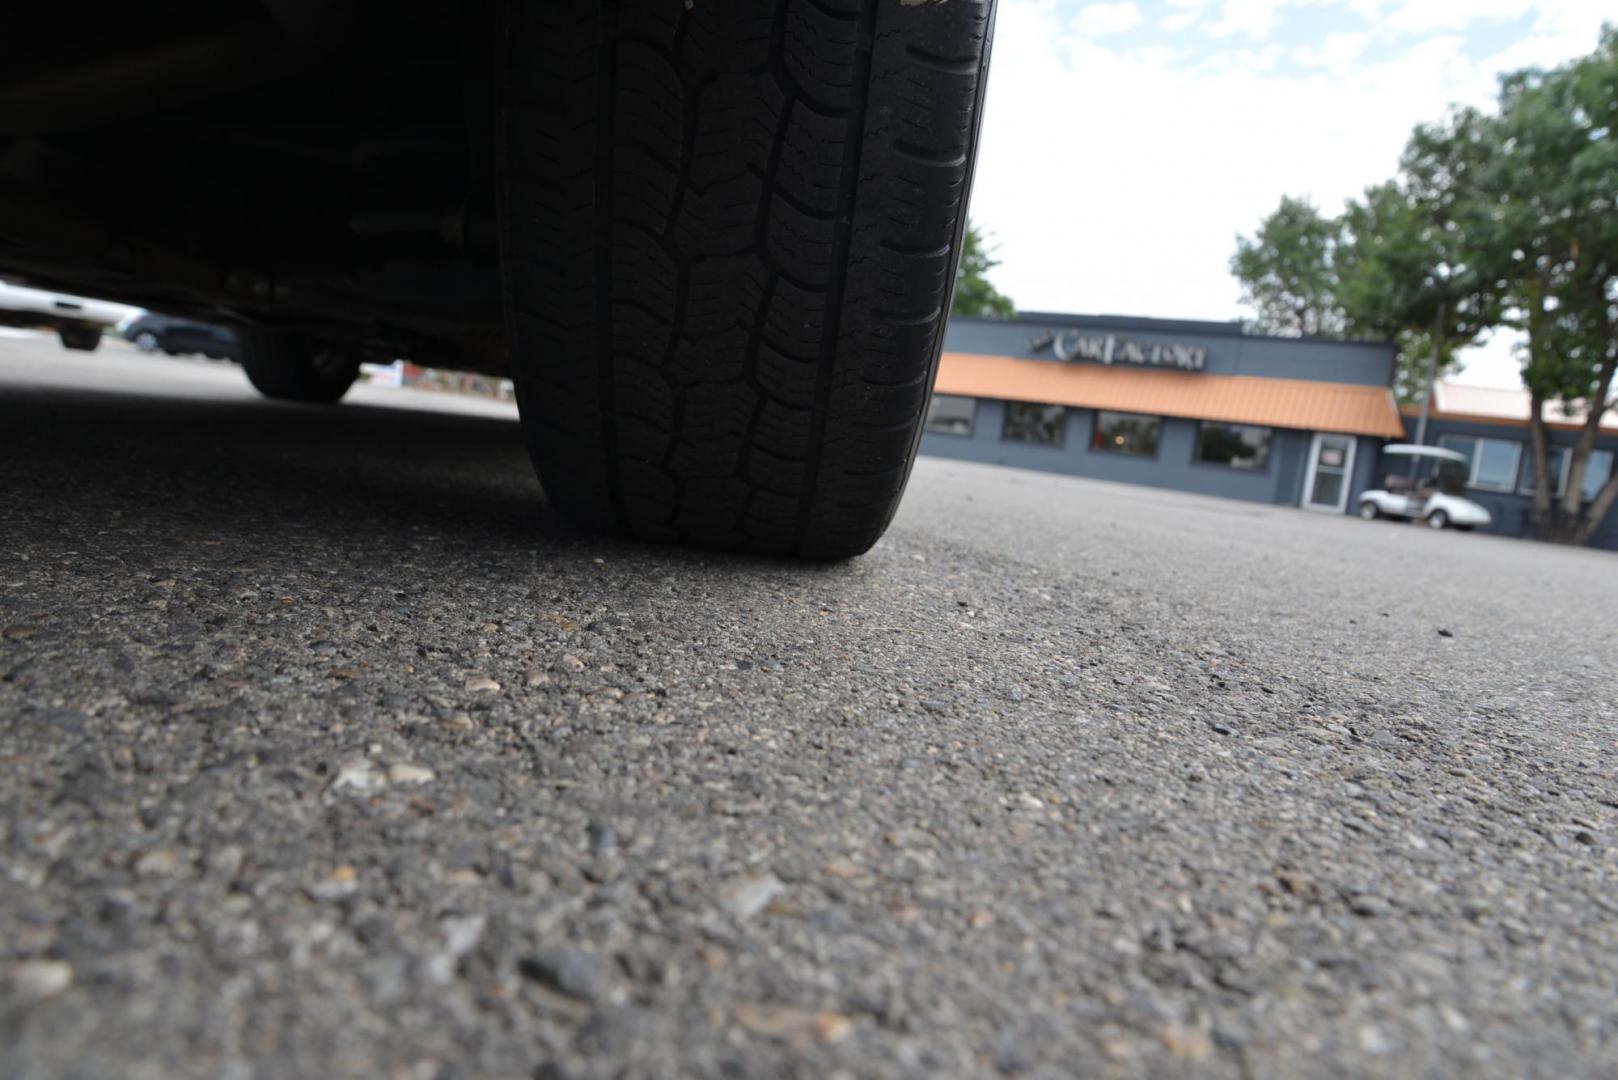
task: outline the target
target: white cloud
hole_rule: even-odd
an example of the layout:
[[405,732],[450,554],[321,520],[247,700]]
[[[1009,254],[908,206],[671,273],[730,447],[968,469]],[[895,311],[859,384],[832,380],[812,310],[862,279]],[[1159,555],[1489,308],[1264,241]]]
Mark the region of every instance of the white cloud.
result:
[[1130,50],[1122,55],[1131,60],[1154,67],[1165,68],[1181,62],[1187,55],[1184,50],[1162,45],[1152,45]]
[[[1359,21],[1345,14],[1342,33],[1322,40],[1310,55],[1316,66],[1299,66],[1294,49],[1249,41],[1195,64],[1150,42],[1120,52],[1079,31],[1054,0],[1002,0],[973,208],[974,220],[993,234],[1002,263],[991,276],[1023,309],[1227,319],[1244,314],[1227,264],[1238,232],[1249,232],[1284,194],[1306,195],[1327,211],[1392,173],[1412,125],[1438,118],[1453,100],[1486,106],[1492,100],[1497,72],[1524,64],[1558,62],[1593,49],[1600,18],[1593,5],[1578,18],[1542,8],[1533,34],[1486,62],[1469,58],[1459,34],[1437,35],[1398,51],[1353,35]],[[1507,341],[1488,350],[1489,381],[1510,383],[1517,373]],[[1216,5],[1223,19],[1233,5]]]
[[1081,10],[1073,21],[1075,32],[1092,37],[1108,36],[1129,31],[1141,23],[1142,15],[1138,7],[1128,0],[1122,2],[1092,3]]
[[1211,77],[1223,72],[1240,71],[1252,74],[1260,74],[1274,71],[1285,57],[1287,51],[1274,43],[1247,47],[1233,47],[1216,55],[1203,63],[1199,76]]
[[1329,35],[1317,46],[1303,46],[1293,51],[1292,60],[1303,68],[1319,68],[1338,76],[1347,75],[1361,59],[1369,41],[1369,34],[1362,32],[1342,32]]
[[1475,20],[1515,19],[1531,14],[1539,5],[1533,0],[1467,0],[1463,3],[1452,0],[1397,0],[1383,5],[1383,19],[1387,27],[1406,34],[1420,34],[1463,29]]
[[1172,32],[1177,32],[1187,29],[1197,22],[1201,15],[1200,11],[1183,11],[1162,16],[1157,23],[1162,29]]
[[1260,40],[1268,38],[1274,27],[1281,9],[1288,5],[1288,0],[1224,0],[1218,19],[1209,26],[1209,31],[1213,36],[1222,38],[1234,35],[1242,35]]

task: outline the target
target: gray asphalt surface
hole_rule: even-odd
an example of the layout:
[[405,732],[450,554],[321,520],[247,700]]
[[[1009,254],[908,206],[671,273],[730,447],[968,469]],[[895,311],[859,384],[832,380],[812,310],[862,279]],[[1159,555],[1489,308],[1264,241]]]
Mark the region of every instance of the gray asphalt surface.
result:
[[924,460],[894,530],[868,557],[840,566],[807,566],[638,547],[579,537],[551,518],[503,410],[373,388],[338,410],[257,401],[231,366],[146,359],[113,345],[91,359],[8,337],[0,350],[0,1075],[25,1077],[1246,1075],[1612,1075],[1618,1068],[1618,562],[1614,556]]

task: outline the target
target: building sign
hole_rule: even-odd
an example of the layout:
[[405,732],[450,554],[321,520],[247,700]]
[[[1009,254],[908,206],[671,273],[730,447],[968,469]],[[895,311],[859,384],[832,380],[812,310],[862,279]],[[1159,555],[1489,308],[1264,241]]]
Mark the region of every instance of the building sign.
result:
[[1208,350],[1203,346],[1173,343],[1169,344],[1145,342],[1113,334],[1087,334],[1071,329],[1042,334],[1029,343],[1035,353],[1048,349],[1061,361],[1089,361],[1108,365],[1123,364],[1138,366],[1170,368],[1187,371],[1204,371]]

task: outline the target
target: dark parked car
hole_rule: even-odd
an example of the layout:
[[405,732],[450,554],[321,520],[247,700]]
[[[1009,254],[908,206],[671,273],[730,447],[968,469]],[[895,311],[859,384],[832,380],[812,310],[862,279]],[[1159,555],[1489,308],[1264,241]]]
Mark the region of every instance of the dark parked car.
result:
[[330,404],[343,396],[365,358],[412,361],[514,378],[526,436],[550,503],[584,527],[649,539],[830,559],[866,551],[892,520],[916,453],[955,279],[986,78],[994,0],[342,0],[234,2],[110,6],[63,34],[59,5],[11,4],[0,37],[0,272],[43,286],[90,292],[233,327],[246,375],[268,397]]
[[200,354],[213,359],[233,359],[238,355],[235,335],[228,329],[218,325],[146,312],[124,327],[123,335],[141,351],[149,353],[162,352],[171,355]]

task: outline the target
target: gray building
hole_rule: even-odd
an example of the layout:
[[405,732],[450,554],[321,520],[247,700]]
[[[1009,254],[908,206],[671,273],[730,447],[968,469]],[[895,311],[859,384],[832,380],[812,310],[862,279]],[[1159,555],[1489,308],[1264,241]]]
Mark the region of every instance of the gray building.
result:
[[[952,318],[921,448],[925,454],[1126,482],[1333,513],[1354,512],[1359,495],[1405,465],[1382,459],[1382,446],[1415,437],[1416,418],[1398,411],[1390,391],[1396,357],[1391,344],[1316,338],[1278,338],[1244,333],[1239,323],[1028,313],[1011,320]],[[1533,478],[1526,392],[1438,383],[1425,442],[1460,452],[1468,459],[1466,496],[1491,512],[1490,532],[1513,536],[1531,535]],[[1618,453],[1618,415],[1606,417],[1581,490],[1587,502],[1612,473]],[[1578,416],[1549,416],[1550,470],[1559,493],[1568,481],[1568,453],[1579,428]],[[1618,550],[1617,512],[1596,531],[1592,546]]]
[[[1532,502],[1536,481],[1529,441],[1530,400],[1527,391],[1474,387],[1441,381],[1435,387],[1425,442],[1462,453],[1468,458],[1467,497],[1489,510],[1492,520],[1485,532],[1525,538],[1533,533]],[[1560,499],[1569,481],[1570,450],[1582,426],[1582,415],[1566,416],[1556,404],[1546,407],[1548,458],[1553,494]],[[1588,503],[1611,476],[1618,454],[1618,416],[1609,412],[1604,418],[1581,485],[1582,501]],[[1618,551],[1618,512],[1609,512],[1591,539],[1592,546]],[[1407,415],[1407,425],[1413,438],[1417,424],[1413,413]]]
[[956,317],[950,323],[921,452],[926,454],[1133,483],[1335,513],[1352,512],[1356,494],[1377,482],[1380,446],[1404,436],[1403,422],[1390,392],[1395,354],[1390,344],[1319,339],[1285,339],[1247,334],[1235,323],[1029,313],[1008,321]]

